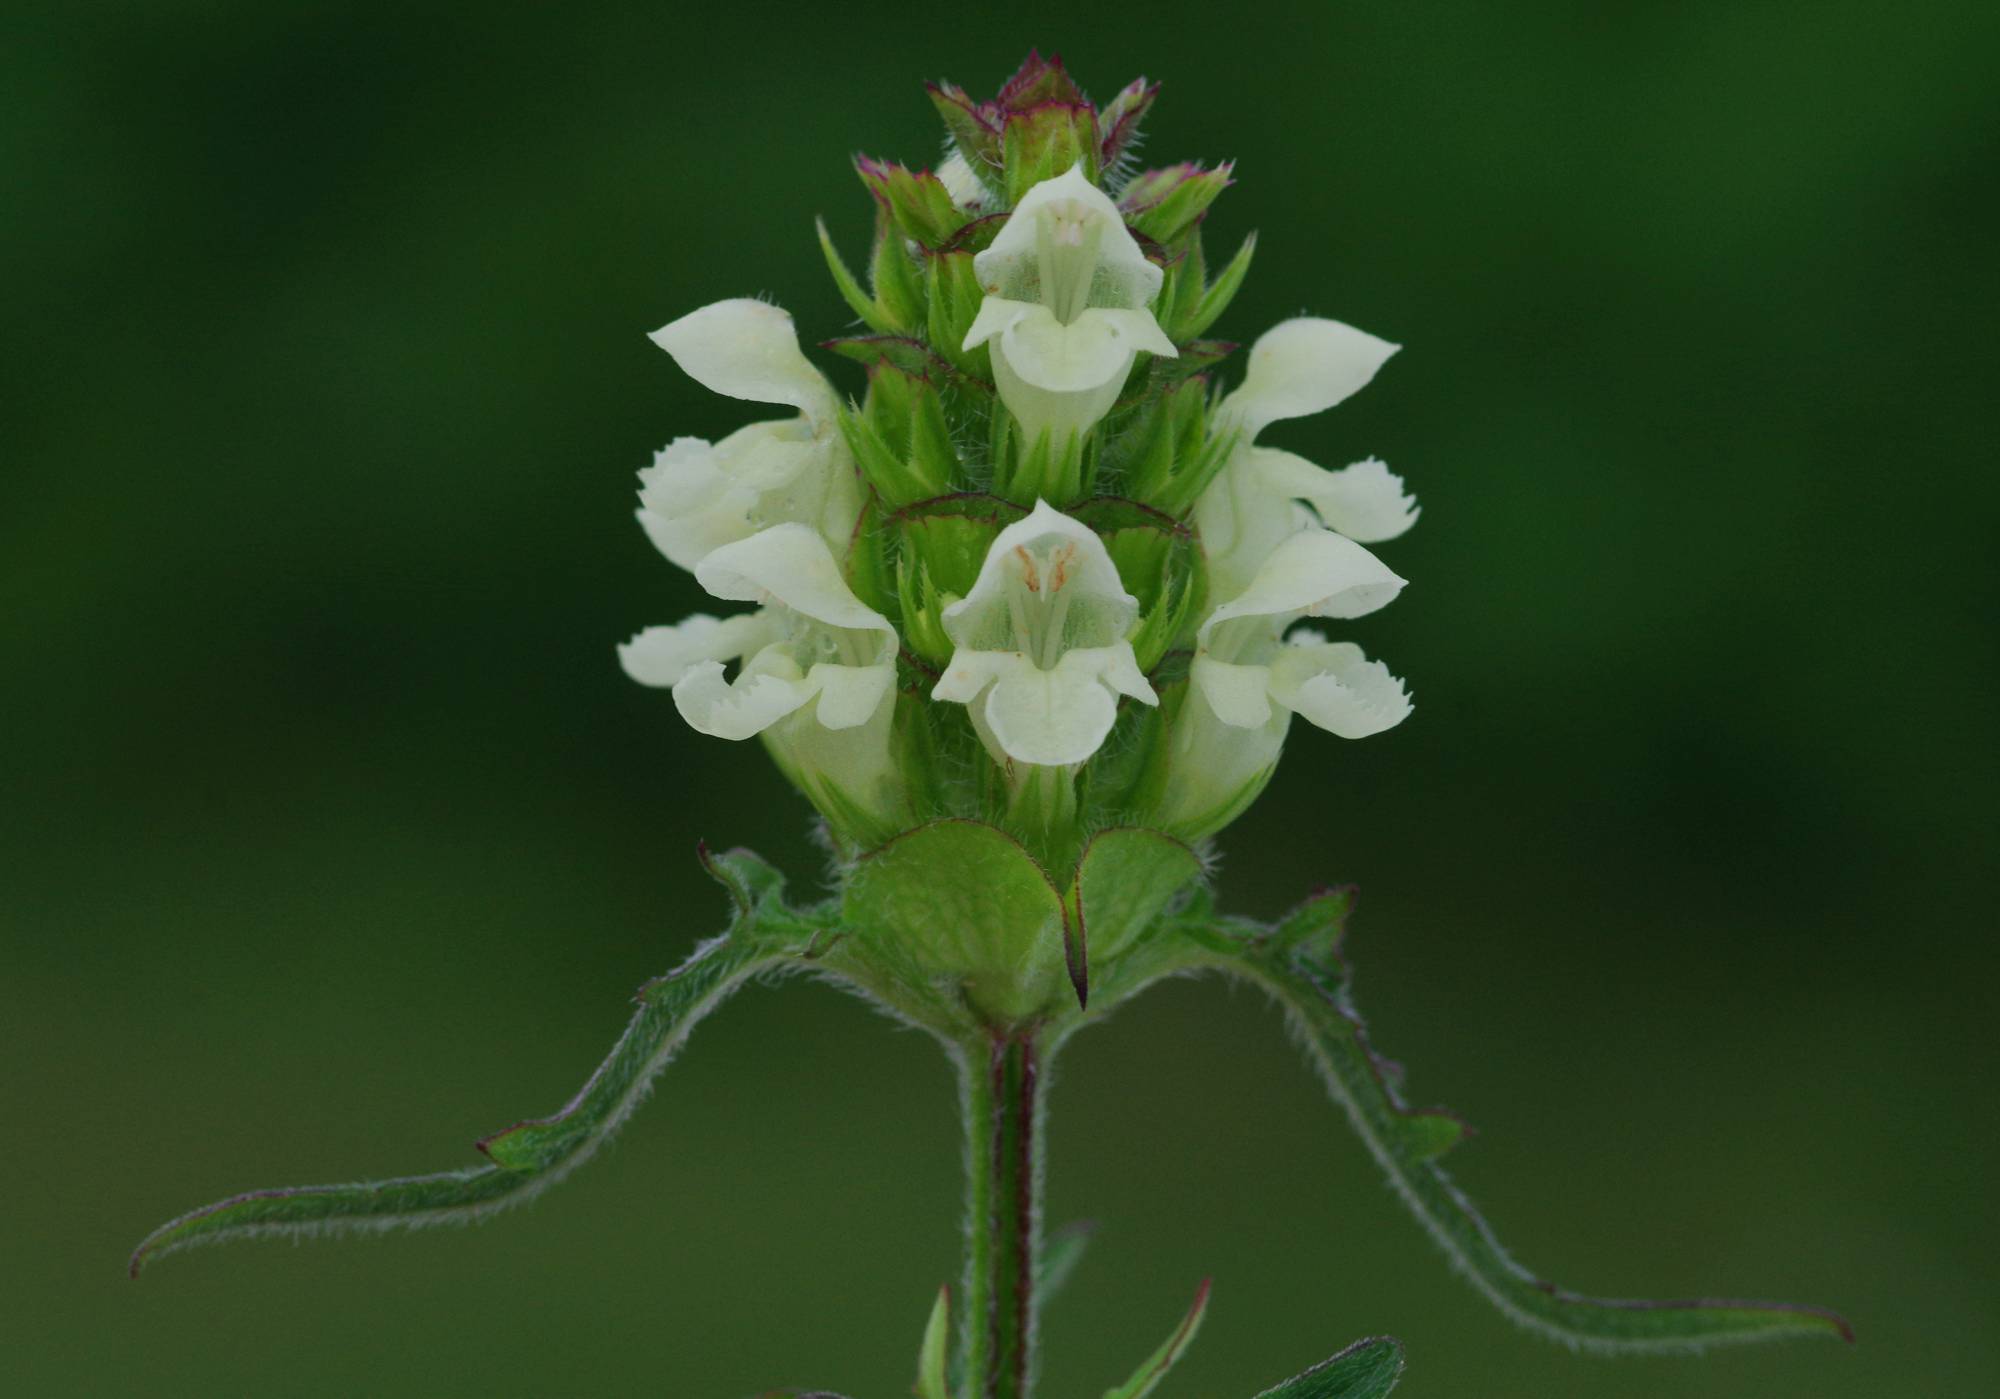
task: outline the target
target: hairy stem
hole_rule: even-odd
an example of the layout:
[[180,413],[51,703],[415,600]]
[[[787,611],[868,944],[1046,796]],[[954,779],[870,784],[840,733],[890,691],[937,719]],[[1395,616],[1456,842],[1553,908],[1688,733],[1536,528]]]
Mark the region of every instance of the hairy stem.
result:
[[1042,1046],[1032,1032],[994,1032],[966,1043],[962,1057],[962,1098],[967,1138],[968,1254],[964,1293],[962,1346],[966,1399],[1027,1399],[1032,1392],[1036,1325],[1034,1287],[1040,1238]]

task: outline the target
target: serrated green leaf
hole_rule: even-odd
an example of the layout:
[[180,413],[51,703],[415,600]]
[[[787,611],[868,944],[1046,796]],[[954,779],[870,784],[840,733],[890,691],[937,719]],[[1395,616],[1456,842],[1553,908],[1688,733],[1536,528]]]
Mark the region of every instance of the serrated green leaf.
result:
[[1255,1399],[1381,1399],[1396,1387],[1405,1366],[1400,1344],[1394,1338],[1378,1337],[1360,1340],[1333,1357],[1258,1395]]
[[754,915],[740,915],[730,933],[704,944],[676,970],[640,989],[638,1009],[612,1051],[570,1103],[550,1117],[521,1122],[477,1143],[492,1164],[462,1170],[360,1183],[259,1190],[234,1196],[172,1220],[144,1239],[130,1259],[132,1276],[153,1260],[195,1244],[264,1236],[302,1237],[469,1222],[530,1198],[578,1167],[621,1126],[697,1023],[741,985],[760,974],[794,968],[818,929],[764,899]]
[[1650,1301],[1588,1297],[1540,1280],[1515,1262],[1471,1203],[1435,1160],[1471,1130],[1443,1110],[1414,1111],[1403,1102],[1395,1070],[1375,1052],[1348,995],[1346,966],[1336,953],[1316,958],[1289,947],[1269,932],[1226,923],[1193,929],[1192,936],[1210,953],[1209,965],[1261,986],[1281,1005],[1329,1090],[1408,1206],[1456,1265],[1495,1306],[1518,1323],[1577,1347],[1609,1352],[1686,1351],[1728,1342],[1800,1335],[1853,1337],[1847,1322],[1828,1310],[1780,1303],[1708,1299]]
[[1190,1309],[1172,1334],[1139,1368],[1125,1383],[1105,1392],[1105,1399],[1145,1399],[1167,1374],[1192,1342],[1204,1317],[1210,1293],[1210,1281],[1205,1279],[1200,1286]]
[[1037,1312],[1044,1312],[1049,1303],[1060,1294],[1074,1273],[1097,1227],[1095,1221],[1081,1220],[1072,1222],[1052,1232],[1044,1242],[1038,1262],[1034,1287],[1034,1299]]
[[920,1348],[915,1391],[918,1399],[951,1399],[948,1382],[949,1288],[944,1286],[939,1291],[928,1320]]

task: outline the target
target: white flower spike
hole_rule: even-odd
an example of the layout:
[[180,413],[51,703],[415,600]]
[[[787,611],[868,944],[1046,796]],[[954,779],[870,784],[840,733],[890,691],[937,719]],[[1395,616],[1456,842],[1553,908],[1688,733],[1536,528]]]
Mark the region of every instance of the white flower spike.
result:
[[833,546],[844,549],[860,512],[860,490],[852,461],[836,426],[837,400],[830,385],[801,353],[789,314],[754,299],[733,299],[696,310],[651,335],[691,377],[716,392],[737,398],[798,408],[796,418],[752,424],[712,444],[700,438],[678,437],[641,472],[639,520],[654,544],[673,563],[692,571],[711,550],[746,538],[775,523],[796,522],[812,526]]
[[1128,634],[1137,615],[1138,601],[1126,593],[1101,539],[1087,527],[1038,500],[1032,514],[1001,532],[989,549],[972,592],[943,610],[943,625],[956,648],[932,694],[935,699],[967,704],[981,737],[998,760],[1041,766],[1064,766],[1085,762],[1101,745],[1115,721],[1118,695],[1157,705],[1156,694],[1139,669]]
[[989,343],[998,393],[1031,443],[1047,430],[1058,447],[1073,433],[1086,431],[1110,410],[1139,351],[1174,357],[1178,352],[1148,308],[1161,287],[1163,271],[1145,258],[1114,203],[1085,176],[1080,163],[1063,175],[1037,184],[1024,195],[991,245],[974,258],[974,271],[986,296],[964,342],[965,350]]

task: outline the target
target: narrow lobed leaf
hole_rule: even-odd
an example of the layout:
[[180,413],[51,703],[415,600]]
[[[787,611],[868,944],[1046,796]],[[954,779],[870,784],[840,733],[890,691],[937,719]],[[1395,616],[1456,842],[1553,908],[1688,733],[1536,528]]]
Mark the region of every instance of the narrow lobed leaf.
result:
[[477,1143],[493,1164],[468,1169],[370,1182],[251,1191],[193,1211],[162,1226],[140,1243],[129,1261],[132,1277],[153,1260],[196,1244],[280,1235],[294,1238],[472,1222],[531,1198],[575,1169],[616,1132],[699,1021],[736,989],[759,974],[791,969],[816,930],[763,899],[752,857],[735,852],[710,859],[711,870],[726,872],[756,904],[756,913],[739,916],[730,933],[704,944],[678,969],[641,989],[637,1012],[607,1058],[565,1108],[546,1118],[526,1120]]
[[1607,1352],[1692,1351],[1728,1342],[1802,1335],[1853,1337],[1849,1323],[1831,1310],[1782,1303],[1724,1299],[1648,1300],[1599,1298],[1571,1292],[1533,1276],[1510,1256],[1482,1216],[1436,1162],[1471,1130],[1443,1109],[1413,1110],[1401,1098],[1398,1069],[1376,1053],[1348,994],[1347,968],[1336,950],[1315,954],[1288,945],[1279,937],[1227,923],[1182,926],[1209,954],[1207,965],[1258,984],[1278,1002],[1326,1085],[1407,1205],[1458,1268],[1497,1308],[1521,1325],[1578,1348]]

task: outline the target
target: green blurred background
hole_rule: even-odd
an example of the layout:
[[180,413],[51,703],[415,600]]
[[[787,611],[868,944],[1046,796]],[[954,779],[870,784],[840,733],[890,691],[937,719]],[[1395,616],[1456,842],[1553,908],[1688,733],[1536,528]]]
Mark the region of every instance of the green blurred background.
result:
[[474,1136],[562,1101],[617,1031],[630,989],[719,925],[722,901],[689,858],[696,839],[753,845],[814,884],[806,812],[756,750],[701,739],[617,670],[612,643],[698,602],[630,521],[632,474],[673,433],[720,434],[747,416],[684,379],[642,333],[707,300],[766,292],[822,336],[848,319],[817,260],[815,213],[858,255],[871,220],[849,153],[933,158],[925,77],[992,91],[1033,43],[1056,48],[1100,97],[1141,71],[1166,82],[1146,155],[1240,159],[1210,240],[1263,234],[1253,278],[1220,331],[1245,339],[1298,310],[1338,316],[1409,347],[1359,399],[1272,438],[1331,464],[1377,451],[1410,477],[1426,515],[1387,556],[1416,586],[1355,634],[1414,684],[1414,721],[1352,746],[1302,726],[1270,794],[1223,839],[1225,902],[1266,914],[1324,879],[1358,880],[1361,1001],[1420,1098],[1455,1105],[1485,1130],[1454,1168],[1525,1262],[1591,1292],[1776,1295],[1845,1309],[1862,1341],[1621,1362],[1569,1355],[1492,1315],[1399,1211],[1258,998],[1211,983],[1169,986],[1073,1045],[1054,1099],[1051,1217],[1100,1220],[1094,1251],[1047,1328],[1047,1394],[1094,1395],[1155,1344],[1208,1273],[1217,1302],[1173,1395],[1241,1397],[1370,1331],[1409,1344],[1408,1396],[1978,1396],[2000,1387],[1992,1087],[1994,177],[1999,12],[1989,3],[1782,3],[800,7],[213,4],[6,6],[0,559],[0,828],[1,1390],[16,1395],[742,1395],[780,1384],[905,1394],[929,1296],[957,1268],[958,1147],[947,1068],[927,1043],[810,984],[749,993],[701,1031],[616,1148],[533,1208],[471,1232],[193,1254],[128,1284],[124,1252],[163,1217],[237,1188],[470,1164]]

